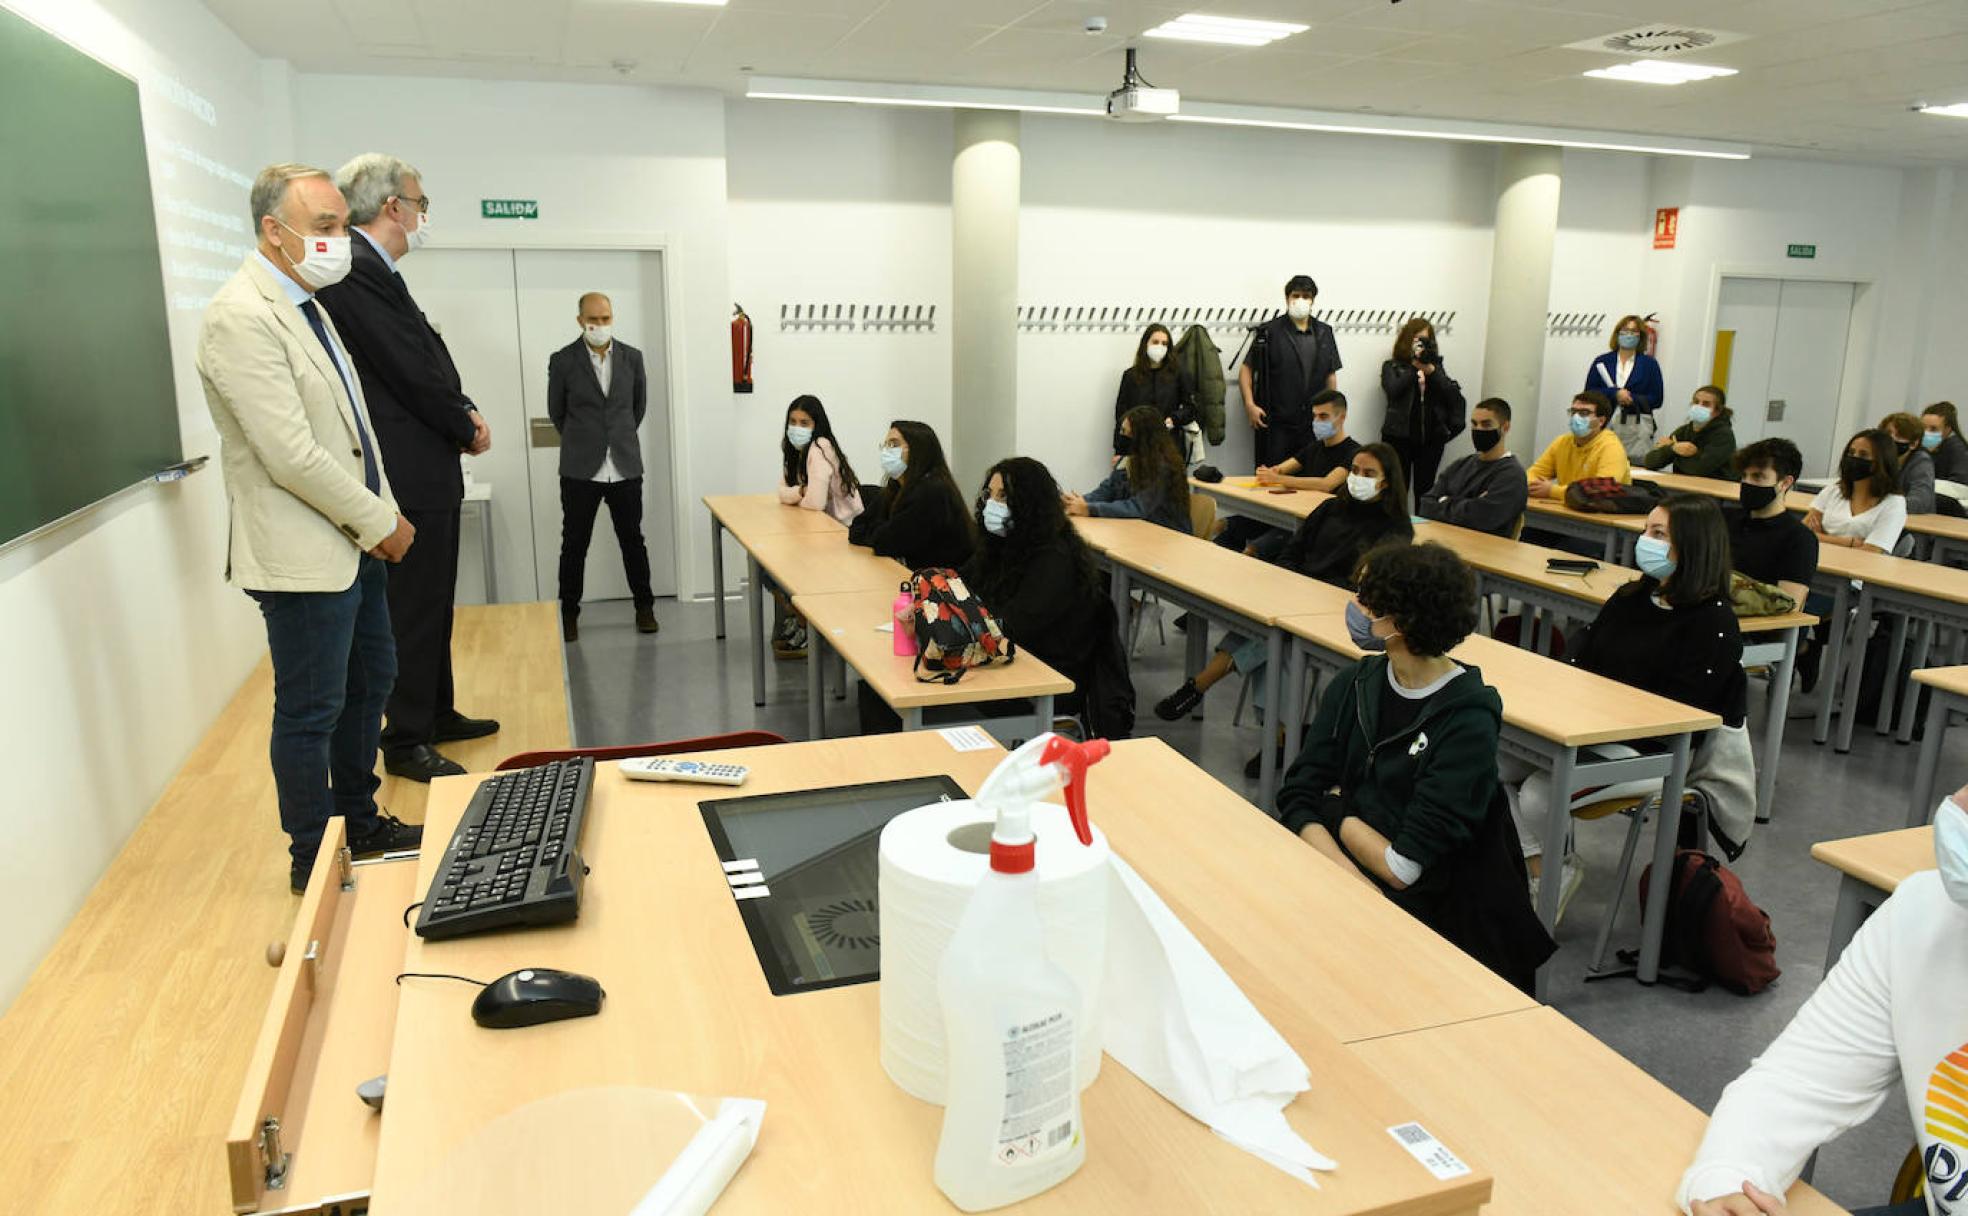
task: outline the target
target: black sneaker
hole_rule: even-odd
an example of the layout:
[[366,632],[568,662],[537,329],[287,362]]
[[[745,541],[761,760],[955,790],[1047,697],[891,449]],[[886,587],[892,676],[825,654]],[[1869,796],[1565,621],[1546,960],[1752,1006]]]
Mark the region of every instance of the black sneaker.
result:
[[385,853],[420,849],[423,836],[422,826],[404,823],[387,813],[379,811],[373,826],[360,836],[349,836],[349,846],[353,858],[362,859],[379,856]]
[[1187,633],[1192,618],[1190,613],[1184,612],[1173,619],[1173,626],[1177,631]]
[[1186,680],[1179,688],[1158,702],[1154,708],[1157,717],[1165,721],[1176,721],[1188,716],[1202,703],[1204,693],[1197,688],[1193,680]]

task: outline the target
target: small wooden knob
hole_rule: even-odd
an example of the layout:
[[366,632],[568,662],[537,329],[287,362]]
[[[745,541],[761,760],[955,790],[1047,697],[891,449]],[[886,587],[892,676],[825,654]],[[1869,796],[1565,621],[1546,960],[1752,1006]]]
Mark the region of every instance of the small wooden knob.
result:
[[283,963],[287,947],[285,941],[276,941],[269,944],[265,953],[265,957],[269,966],[278,969]]

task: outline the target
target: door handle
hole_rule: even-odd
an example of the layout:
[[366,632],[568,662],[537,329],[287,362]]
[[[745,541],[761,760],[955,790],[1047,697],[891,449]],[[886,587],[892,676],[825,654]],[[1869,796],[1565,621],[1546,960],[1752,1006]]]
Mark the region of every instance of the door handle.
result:
[[550,418],[533,417],[529,420],[530,446],[534,448],[556,448],[562,445],[560,433]]

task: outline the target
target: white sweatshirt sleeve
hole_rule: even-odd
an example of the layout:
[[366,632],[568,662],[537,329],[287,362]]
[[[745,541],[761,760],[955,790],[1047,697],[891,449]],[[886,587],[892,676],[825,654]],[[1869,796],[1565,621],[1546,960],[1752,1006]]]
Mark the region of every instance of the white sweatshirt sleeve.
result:
[[1741,1192],[1745,1180],[1774,1195],[1783,1195],[1798,1178],[1811,1151],[1873,1115],[1898,1082],[1901,1068],[1893,1033],[1889,965],[1895,902],[1889,900],[1861,929],[1829,975],[1768,1049],[1722,1093],[1693,1165],[1684,1174],[1676,1197],[1683,1213],[1690,1212],[1693,1202]]

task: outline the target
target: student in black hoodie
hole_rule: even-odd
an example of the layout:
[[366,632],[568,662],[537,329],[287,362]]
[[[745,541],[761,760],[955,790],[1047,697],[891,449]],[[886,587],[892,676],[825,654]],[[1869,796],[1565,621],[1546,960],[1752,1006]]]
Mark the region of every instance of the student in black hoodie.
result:
[[1431,543],[1377,547],[1359,562],[1357,599],[1347,607],[1348,632],[1367,656],[1335,677],[1320,700],[1303,749],[1286,774],[1277,799],[1282,825],[1350,875],[1360,878],[1507,979],[1528,989],[1537,967],[1554,949],[1529,906],[1522,862],[1506,805],[1497,795],[1496,764],[1502,701],[1476,670],[1447,657],[1476,625],[1476,585],[1471,571],[1449,548]]
[[970,513],[951,473],[939,440],[928,424],[899,419],[892,423],[879,454],[886,484],[848,528],[849,543],[871,547],[877,555],[891,557],[912,570],[928,567],[959,568],[972,554],[975,544]]
[[[1388,445],[1378,443],[1360,449],[1353,455],[1350,471],[1338,491],[1303,520],[1273,562],[1319,581],[1350,589],[1355,568],[1366,551],[1390,540],[1405,544],[1414,538],[1398,456]],[[1266,642],[1229,632],[1202,671],[1159,702],[1154,711],[1164,721],[1176,721],[1191,714],[1206,692],[1234,669],[1254,680],[1266,661]],[[1259,772],[1261,752],[1246,765],[1246,775],[1255,778]]]

